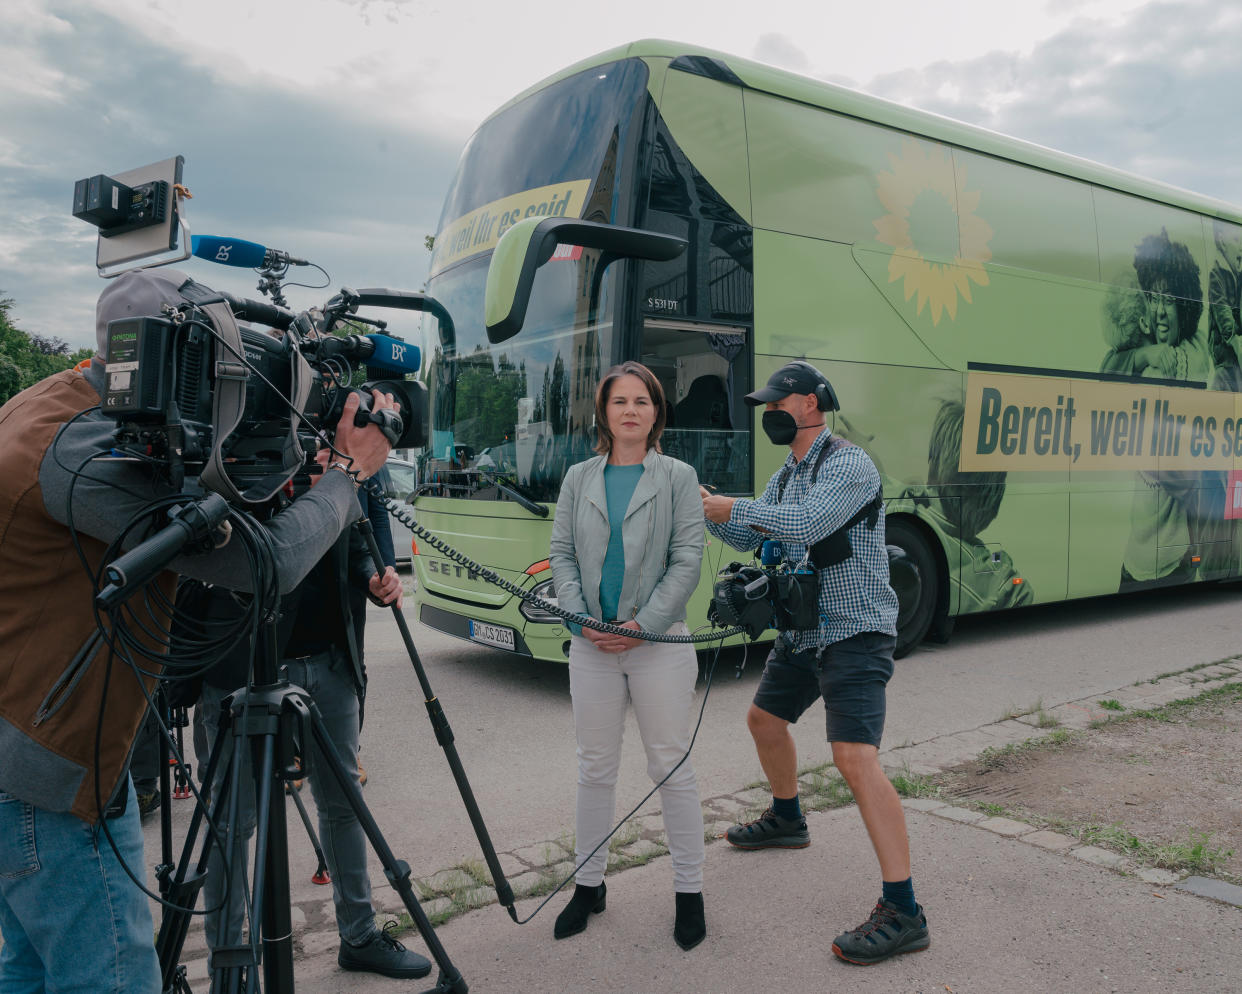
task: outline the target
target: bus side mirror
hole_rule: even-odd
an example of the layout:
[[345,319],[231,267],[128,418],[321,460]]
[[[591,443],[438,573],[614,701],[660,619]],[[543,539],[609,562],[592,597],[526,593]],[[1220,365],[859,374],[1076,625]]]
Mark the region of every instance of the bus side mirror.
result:
[[517,335],[523,325],[536,270],[550,260],[558,245],[575,245],[604,251],[601,268],[613,259],[626,257],[663,261],[674,259],[686,249],[686,241],[681,238],[656,232],[567,218],[552,218],[535,216],[519,222],[507,230],[496,245],[488,270],[485,293],[485,323],[489,342],[495,345]]

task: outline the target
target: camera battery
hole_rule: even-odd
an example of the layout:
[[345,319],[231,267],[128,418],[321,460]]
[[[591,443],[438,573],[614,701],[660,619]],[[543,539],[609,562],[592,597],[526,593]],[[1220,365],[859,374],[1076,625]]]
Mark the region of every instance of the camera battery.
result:
[[167,409],[172,336],[170,322],[160,317],[121,318],[109,323],[107,352],[105,360],[106,387],[103,399],[103,413],[111,417],[162,419]]

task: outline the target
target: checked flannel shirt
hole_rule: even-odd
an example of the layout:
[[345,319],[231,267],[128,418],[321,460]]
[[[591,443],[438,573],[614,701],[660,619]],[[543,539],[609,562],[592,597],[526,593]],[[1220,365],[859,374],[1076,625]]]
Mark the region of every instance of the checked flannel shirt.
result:
[[[823,431],[800,462],[790,454],[784,466],[791,468],[781,500],[777,503],[778,485],[784,468],[775,473],[758,499],[739,498],[733,503],[730,520],[724,524],[706,523],[709,532],[739,550],[755,550],[765,537],[781,540],[786,563],[797,564],[805,558],[808,547],[842,526],[875,497],[880,488],[880,475],[863,448],[844,444],[824,460],[813,487],[810,479],[820,451],[832,438],[830,430]],[[813,650],[866,631],[895,635],[898,601],[889,583],[883,509],[873,530],[862,520],[847,532],[854,555],[835,566],[819,571],[820,629],[781,633],[781,638],[796,651]],[[769,534],[754,530],[763,527]]]

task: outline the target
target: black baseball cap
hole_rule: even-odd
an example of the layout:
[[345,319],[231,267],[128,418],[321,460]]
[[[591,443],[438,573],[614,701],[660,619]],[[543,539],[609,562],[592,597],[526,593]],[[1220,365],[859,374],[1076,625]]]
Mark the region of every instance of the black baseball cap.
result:
[[782,366],[771,375],[764,387],[745,396],[745,403],[755,406],[777,401],[791,394],[800,394],[815,395],[818,386],[827,384],[827,380],[815,367],[804,361],[793,361]]

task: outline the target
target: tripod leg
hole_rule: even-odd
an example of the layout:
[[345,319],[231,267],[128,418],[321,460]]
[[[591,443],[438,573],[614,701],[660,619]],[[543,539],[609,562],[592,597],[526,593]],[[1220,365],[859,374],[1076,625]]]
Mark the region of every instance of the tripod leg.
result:
[[318,861],[318,868],[311,878],[313,883],[322,884],[330,883],[331,877],[327,867],[325,857],[318,836],[313,827],[299,792],[295,790],[288,792],[294,802],[307,833]]
[[314,741],[318,747],[320,766],[314,776],[329,776],[335,781],[385,870],[385,874],[391,885],[400,895],[419,932],[440,969],[438,983],[427,994],[464,994],[469,988],[460,973],[452,963],[413,891],[408,864],[393,854],[365,803],[360,790],[328,733],[318,708],[308,697],[304,705],[309,708],[310,725]]
[[[454,736],[438,699],[431,688],[405,619],[399,608],[393,603],[392,611],[423,692],[428,715],[438,742],[444,751],[493,880],[500,905],[506,907],[511,918],[517,922],[513,891],[501,867],[486,826],[454,744]],[[385,570],[369,521],[365,517],[354,524],[362,533],[368,545],[374,567],[381,576]]]

